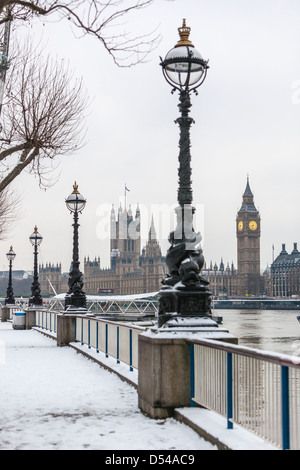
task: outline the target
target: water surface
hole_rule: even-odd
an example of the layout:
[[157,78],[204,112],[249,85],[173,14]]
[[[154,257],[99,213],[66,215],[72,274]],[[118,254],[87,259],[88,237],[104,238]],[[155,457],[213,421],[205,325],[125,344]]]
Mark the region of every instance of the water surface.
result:
[[213,314],[223,317],[223,327],[226,327],[230,333],[238,337],[240,345],[281,353],[300,356],[300,324],[297,319],[300,312],[293,310],[235,310],[215,309]]

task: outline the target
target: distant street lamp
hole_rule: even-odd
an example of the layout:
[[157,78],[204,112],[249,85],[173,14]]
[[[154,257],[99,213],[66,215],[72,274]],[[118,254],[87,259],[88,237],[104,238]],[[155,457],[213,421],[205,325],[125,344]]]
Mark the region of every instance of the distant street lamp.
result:
[[6,255],[8,260],[9,260],[9,279],[7,291],[5,301],[5,305],[10,304],[10,305],[14,305],[15,304],[15,300],[13,291],[12,282],[12,264],[17,254],[13,251],[13,247],[11,246],[9,251]]
[[195,233],[193,226],[193,216],[195,209],[192,205],[191,159],[190,148],[190,128],[194,120],[188,115],[191,105],[190,94],[192,90],[197,94],[196,90],[205,80],[208,68],[208,61],[204,60],[189,39],[190,30],[183,19],[183,24],[179,31],[180,39],[173,49],[168,52],[164,60],[160,59],[164,76],[167,82],[173,87],[172,92],[179,91],[179,108],[181,115],[175,122],[180,126],[179,176],[178,201],[179,205],[175,210],[177,217],[177,225],[174,231],[169,236],[170,247],[167,253],[166,262],[169,269],[169,276],[163,280],[163,286],[159,294],[159,306],[158,327],[167,327],[176,320],[177,324],[182,323],[188,317],[211,317],[210,303],[211,299],[211,294],[208,289],[208,282],[201,277],[200,272],[204,263],[204,259],[200,245],[201,237],[200,233]]
[[29,300],[29,306],[43,306],[43,299],[42,301],[40,286],[38,278],[38,248],[42,242],[43,238],[38,232],[37,226],[35,226],[34,231],[29,239],[34,248],[34,275],[32,284],[31,289],[31,296]]
[[75,181],[73,188],[73,192],[66,200],[66,205],[70,212],[74,214],[73,235],[73,258],[68,281],[69,290],[65,298],[65,310],[86,308],[86,296],[82,289],[84,284],[83,279],[83,275],[79,269],[80,262],[79,261],[79,241],[78,230],[79,226],[78,221],[78,214],[82,212],[86,205],[86,201],[82,195],[78,191],[78,186]]

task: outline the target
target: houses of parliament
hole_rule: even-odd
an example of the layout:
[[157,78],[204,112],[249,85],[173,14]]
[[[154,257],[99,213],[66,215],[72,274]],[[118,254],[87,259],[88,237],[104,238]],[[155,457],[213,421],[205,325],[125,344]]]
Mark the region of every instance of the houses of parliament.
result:
[[[158,292],[161,287],[161,281],[168,274],[166,264],[158,242],[153,220],[148,235],[148,240],[145,246],[141,250],[141,215],[138,206],[134,216],[130,207],[127,209],[120,206],[117,212],[112,206],[110,221],[110,267],[102,269],[99,257],[92,260],[84,258],[84,290],[86,294],[133,294]],[[219,265],[206,263],[202,271],[203,277],[207,279],[210,284],[210,290],[214,296],[234,296],[257,295],[261,294],[272,295],[270,275],[261,275],[260,268],[260,251],[261,221],[259,212],[256,208],[250,185],[248,177],[242,200],[242,205],[236,216],[237,257],[237,267],[229,263],[225,266],[222,259]],[[68,275],[61,272],[61,265],[54,266],[50,264],[40,266],[39,277],[41,288],[43,294],[63,293],[68,291],[67,283]]]

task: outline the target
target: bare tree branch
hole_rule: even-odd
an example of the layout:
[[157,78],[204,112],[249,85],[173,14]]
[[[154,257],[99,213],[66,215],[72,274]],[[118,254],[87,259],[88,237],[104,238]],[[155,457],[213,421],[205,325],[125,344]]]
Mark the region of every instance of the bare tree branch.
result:
[[20,200],[18,196],[11,190],[5,190],[0,193],[0,241],[6,238],[7,234],[12,227],[12,226],[16,221],[19,213],[20,205]]
[[2,172],[0,169],[0,192],[9,186],[22,171],[26,170],[38,176],[41,186],[43,186],[42,175],[49,167],[48,162],[58,156],[70,155],[81,147],[84,133],[85,113],[87,105],[87,97],[83,89],[82,80],[75,80],[63,61],[53,61],[47,56],[42,63],[39,50],[32,53],[23,49],[23,55],[20,51],[20,58],[14,61],[7,75],[6,94],[2,109],[3,127],[0,142],[0,161],[2,165]]
[[[142,34],[128,33],[119,22],[125,19],[130,20],[132,13],[136,12],[152,5],[155,0],[72,0],[68,1],[48,0],[35,0],[31,1],[13,0],[0,0],[0,23],[7,21],[7,17],[1,14],[5,6],[10,6],[12,20],[30,20],[33,16],[52,17],[61,20],[68,20],[81,35],[90,35],[98,39],[107,51],[112,57],[115,63],[120,66],[130,66],[143,61],[151,51],[156,48],[160,40],[160,36],[155,29],[151,32],[147,33],[142,29]],[[112,30],[118,28],[118,32],[112,34]]]

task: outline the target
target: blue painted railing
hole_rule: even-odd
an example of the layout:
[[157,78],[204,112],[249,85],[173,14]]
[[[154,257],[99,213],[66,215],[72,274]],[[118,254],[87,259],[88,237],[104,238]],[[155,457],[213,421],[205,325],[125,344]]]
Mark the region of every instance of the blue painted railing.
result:
[[79,342],[88,346],[88,348],[94,348],[97,353],[103,352],[106,358],[112,357],[116,359],[117,365],[121,362],[128,363],[130,372],[137,368],[138,364],[138,335],[147,329],[140,327],[134,326],[127,323],[119,323],[88,316],[86,315],[77,315],[75,322],[75,342]]
[[227,429],[232,429],[235,423],[249,430],[282,449],[300,449],[300,359],[296,357],[267,352],[212,340],[187,340],[190,345],[191,382],[191,403],[205,407],[221,414],[227,419]]
[[37,309],[35,312],[36,320],[35,322],[37,327],[39,327],[45,330],[48,330],[52,333],[56,333],[57,321],[57,314],[60,312],[52,312],[48,310],[44,309]]

